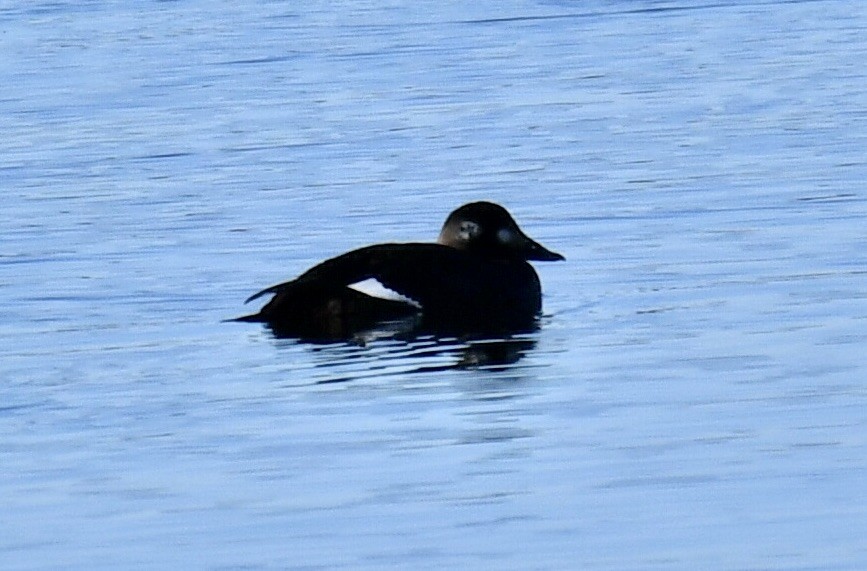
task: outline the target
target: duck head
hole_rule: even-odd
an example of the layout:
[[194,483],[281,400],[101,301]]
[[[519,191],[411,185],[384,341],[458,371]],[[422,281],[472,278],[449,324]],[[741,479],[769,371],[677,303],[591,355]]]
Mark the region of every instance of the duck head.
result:
[[565,260],[563,256],[547,249],[527,236],[520,228],[505,208],[496,204],[482,201],[466,204],[453,211],[446,220],[437,241],[440,244],[462,250],[481,253],[500,258],[517,258],[525,260],[546,261]]

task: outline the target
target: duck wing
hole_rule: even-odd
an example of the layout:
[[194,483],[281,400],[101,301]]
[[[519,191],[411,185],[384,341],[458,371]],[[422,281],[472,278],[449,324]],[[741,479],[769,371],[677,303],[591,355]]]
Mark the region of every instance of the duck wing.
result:
[[292,290],[319,286],[326,289],[343,288],[373,278],[385,287],[422,305],[454,288],[453,276],[460,276],[473,271],[474,258],[464,252],[443,245],[422,243],[382,244],[357,249],[320,263],[293,280],[268,287],[249,297],[247,303],[268,294],[291,294]]

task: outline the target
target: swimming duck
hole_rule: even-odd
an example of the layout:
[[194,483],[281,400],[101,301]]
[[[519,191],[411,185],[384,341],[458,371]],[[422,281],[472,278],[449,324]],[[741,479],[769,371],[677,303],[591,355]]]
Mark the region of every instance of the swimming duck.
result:
[[[541,287],[537,274],[528,261],[563,261],[563,256],[547,249],[524,234],[507,210],[498,204],[483,201],[466,204],[456,209],[447,217],[436,243],[391,243],[366,246],[327,260],[311,268],[295,279],[266,288],[247,299],[245,303],[271,293],[273,297],[258,313],[241,317],[237,321],[266,323],[276,335],[320,340],[344,339],[388,321],[412,319],[414,331],[444,334],[515,332],[532,328],[541,310]],[[390,299],[372,295],[364,290],[374,280],[392,294]]]

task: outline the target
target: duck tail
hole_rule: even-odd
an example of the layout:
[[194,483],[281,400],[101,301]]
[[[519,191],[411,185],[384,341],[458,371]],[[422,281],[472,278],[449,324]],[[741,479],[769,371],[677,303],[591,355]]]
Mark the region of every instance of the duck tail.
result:
[[265,320],[261,313],[253,314],[228,319],[222,321],[224,322],[264,322]]

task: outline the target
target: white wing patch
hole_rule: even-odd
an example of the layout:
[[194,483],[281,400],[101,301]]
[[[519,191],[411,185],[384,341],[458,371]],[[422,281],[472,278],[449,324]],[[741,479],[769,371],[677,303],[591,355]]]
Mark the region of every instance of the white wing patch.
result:
[[421,304],[417,301],[412,299],[386,287],[375,278],[368,278],[368,279],[349,285],[348,287],[364,294],[377,298],[407,303],[421,309]]

